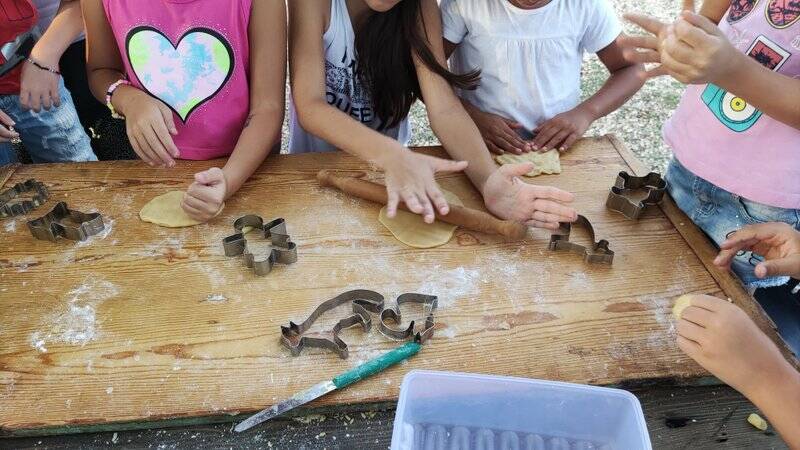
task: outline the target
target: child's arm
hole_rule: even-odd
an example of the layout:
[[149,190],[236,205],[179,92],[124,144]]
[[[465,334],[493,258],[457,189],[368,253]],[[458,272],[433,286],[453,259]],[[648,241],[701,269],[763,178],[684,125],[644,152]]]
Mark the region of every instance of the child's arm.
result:
[[707,18],[685,10],[674,24],[668,25],[648,16],[638,15],[625,15],[628,19],[655,36],[632,37],[625,39],[626,46],[643,49],[643,52],[629,51],[625,54],[629,59],[644,63],[661,63],[659,67],[650,72],[650,76],[669,75],[685,84],[698,84],[713,83],[745,100],[771,117],[800,130],[800,80],[767,69],[752,58],[737,50],[720,30]]
[[[172,112],[165,104],[142,91],[131,86],[124,85],[117,88],[112,97],[112,104],[117,112],[126,117],[126,130],[132,147],[139,157],[151,166],[173,167],[175,163],[174,158],[180,156],[171,136],[177,134]],[[111,28],[105,14],[102,0],[80,0],[86,28],[87,54],[87,69],[90,88],[96,98],[105,105],[107,91],[112,84],[126,77],[124,66]]]
[[[61,56],[83,30],[83,21],[80,9],[80,2],[72,0],[63,0],[61,4],[55,18],[31,51],[30,59],[41,66],[58,70]],[[20,103],[23,107],[38,112],[42,109],[48,110],[53,106],[58,107],[61,101],[59,91],[59,75],[42,68],[36,67],[32,62],[26,62],[23,67],[21,77]]]
[[[529,185],[517,179],[532,167],[528,164],[505,166],[498,169],[491,157],[478,130],[462,106],[451,86],[440,76],[432,71],[414,54],[414,61],[433,130],[451,156],[456,159],[469,161],[469,166],[465,172],[483,195],[487,208],[500,217],[527,223],[532,226],[554,229],[558,227],[558,222],[571,222],[577,218],[577,212],[563,204],[573,201],[573,195],[552,187]],[[421,24],[431,50],[441,65],[446,63],[443,44],[440,11],[436,0],[421,0],[423,20]]]
[[633,96],[643,85],[645,81],[643,65],[628,61],[623,54],[623,48],[618,37],[615,41],[597,53],[599,58],[610,72],[610,76],[602,87],[592,96],[573,109],[558,115],[540,125],[534,132],[534,149],[545,151],[552,149],[563,151],[569,148],[584,135],[593,122],[619,108]]
[[247,122],[234,150],[223,169],[212,169],[195,175],[195,181],[189,188],[182,204],[185,211],[196,220],[205,221],[210,220],[219,212],[224,200],[235,194],[266,158],[273,147],[279,143],[285,108],[287,22],[285,2],[278,0],[253,2],[249,28],[250,48],[250,110]]
[[689,356],[721,380],[743,394],[761,410],[791,448],[800,448],[800,375],[782,355],[777,347],[740,308],[727,301],[708,296],[693,296],[688,307],[682,313],[677,325],[678,345]]
[[335,146],[372,163],[384,171],[389,201],[387,207],[389,216],[393,217],[396,213],[398,202],[403,201],[412,213],[422,214],[427,223],[434,221],[434,205],[439,214],[448,214],[449,207],[434,178],[436,173],[461,171],[468,165],[464,162],[451,161],[427,156],[408,151],[400,143],[369,128],[338,109],[328,104],[326,100],[324,53],[322,38],[325,30],[325,11],[329,11],[329,2],[317,0],[293,0],[289,2],[290,14],[290,66],[293,99],[301,126],[306,130]]
[[[720,22],[731,5],[731,0],[704,0],[699,13],[707,18],[716,24]],[[693,0],[684,1],[684,10],[693,11],[695,10],[694,2]]]
[[739,252],[745,250],[754,252],[763,257],[764,261],[758,264],[755,269],[756,275],[760,278],[776,276],[789,276],[800,279],[800,233],[788,224],[782,223],[764,223],[745,227],[732,235],[720,245],[721,251],[714,263],[721,268],[729,268],[732,261]]

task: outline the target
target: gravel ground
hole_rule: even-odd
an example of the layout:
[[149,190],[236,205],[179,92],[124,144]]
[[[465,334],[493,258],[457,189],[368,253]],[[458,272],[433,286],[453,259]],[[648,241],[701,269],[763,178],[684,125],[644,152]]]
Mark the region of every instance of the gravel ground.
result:
[[[652,80],[624,106],[615,112],[597,121],[589,131],[589,135],[600,135],[613,133],[620,137],[641,160],[655,170],[664,171],[671,154],[661,138],[661,127],[678,104],[683,88],[681,84],[667,77]],[[676,0],[610,0],[619,15],[625,12],[646,12],[666,20],[672,18],[680,8],[681,2]],[[597,91],[606,80],[608,72],[595,55],[586,55],[583,71],[583,93],[586,98]],[[412,145],[438,145],[439,141],[431,131],[423,104],[418,103],[411,112],[414,129]],[[625,31],[632,34],[638,33],[635,27],[625,23]]]

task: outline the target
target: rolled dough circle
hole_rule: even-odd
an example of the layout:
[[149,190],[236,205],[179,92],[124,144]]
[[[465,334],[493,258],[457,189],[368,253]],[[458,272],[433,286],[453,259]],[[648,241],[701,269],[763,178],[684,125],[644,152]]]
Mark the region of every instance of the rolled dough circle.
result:
[[[399,241],[411,247],[418,248],[431,248],[440,246],[448,243],[455,233],[457,226],[438,221],[431,224],[425,223],[422,216],[399,209],[395,218],[388,218],[387,213],[387,207],[383,206],[379,214],[379,220],[392,234]],[[442,190],[449,204],[463,206],[463,202],[454,194],[446,190]]]
[[[194,226],[202,223],[194,219],[187,215],[181,206],[184,193],[183,191],[172,191],[165,194],[155,197],[143,207],[139,214],[141,221],[152,223],[163,227],[176,228]],[[224,203],[219,212],[221,213],[224,207]]]
[[676,300],[672,311],[674,316],[676,320],[680,320],[683,312],[687,307],[691,306],[691,301],[692,295],[685,295],[680,297]]

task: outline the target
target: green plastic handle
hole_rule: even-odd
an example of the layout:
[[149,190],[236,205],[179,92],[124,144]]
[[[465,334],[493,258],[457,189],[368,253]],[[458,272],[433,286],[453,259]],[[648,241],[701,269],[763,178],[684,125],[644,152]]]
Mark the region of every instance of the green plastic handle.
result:
[[414,342],[410,342],[377,358],[363,364],[348,372],[342,374],[336,377],[332,380],[337,389],[341,389],[378,373],[417,354],[421,349],[421,344]]

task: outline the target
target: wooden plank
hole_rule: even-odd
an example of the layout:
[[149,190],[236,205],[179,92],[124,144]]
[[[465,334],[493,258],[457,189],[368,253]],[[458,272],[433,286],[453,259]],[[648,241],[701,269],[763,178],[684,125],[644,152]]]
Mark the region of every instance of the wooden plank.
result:
[[[216,415],[260,409],[396,346],[375,332],[348,331],[344,336],[351,348],[350,360],[315,351],[293,359],[279,344],[279,325],[301,320],[322,301],[351,288],[373,288],[391,299],[402,292],[424,292],[440,295],[437,336],[418,357],[375,378],[325,398],[318,406],[396,400],[401,378],[411,368],[480,372],[598,384],[631,383],[646,379],[706,377],[707,373],[677,349],[670,309],[673,298],[688,291],[722,296],[722,290],[666,217],[654,210],[635,223],[604,209],[608,187],[626,164],[607,138],[586,139],[563,159],[564,174],[535,180],[577,192],[577,208],[592,220],[599,236],[610,240],[618,256],[613,267],[587,267],[579,257],[547,251],[548,234],[537,231],[525,242],[507,243],[497,238],[461,230],[449,245],[429,250],[412,250],[398,243],[376,220],[379,207],[318,187],[313,178],[320,167],[356,172],[368,166],[344,153],[272,157],[232,200],[217,221],[190,229],[170,230],[139,222],[136,212],[151,198],[166,191],[185,188],[193,173],[220,162],[181,162],[178,168],[158,170],[133,162],[24,166],[11,179],[38,178],[50,184],[54,200],[65,200],[82,211],[100,210],[108,222],[107,232],[84,243],[34,241],[21,225],[9,235],[0,262],[0,309],[16,313],[0,315],[0,427],[7,430]],[[285,217],[300,253],[300,262],[258,279],[236,260],[223,257],[221,244],[234,218],[247,213]],[[480,209],[482,200],[462,175],[447,175],[440,182],[468,205]],[[344,311],[319,324],[321,331]],[[421,311],[409,310],[405,317],[417,319]],[[442,155],[441,149],[428,149],[428,153]]]
[[9,164],[0,166],[0,189],[4,186],[6,182],[13,174],[20,165],[19,163]]
[[[761,306],[745,288],[739,279],[729,271],[721,270],[712,263],[718,253],[718,249],[715,245],[691,220],[677,205],[668,194],[660,208],[703,263],[708,271],[731,300],[743,309],[772,340],[777,343],[783,354],[794,366],[800,370],[800,361],[777,332],[777,327],[765,312]],[[625,144],[614,136],[610,136],[609,140],[637,176],[642,176],[649,172],[628,148]]]
[[[264,424],[248,433],[233,433],[231,423],[177,427],[177,428],[111,432],[49,437],[34,437],[0,440],[0,448],[57,448],[64,450],[95,448],[106,448],[115,444],[126,448],[191,448],[199,450],[228,448],[241,449],[300,449],[343,449],[386,450],[390,444],[395,411],[393,406],[387,409],[345,409],[341,408],[318,410],[290,419],[281,418]],[[757,409],[745,398],[727,386],[710,387],[665,387],[633,390],[642,403],[654,450],[686,449],[784,449],[788,448],[775,431],[760,432],[746,422],[746,417]]]

